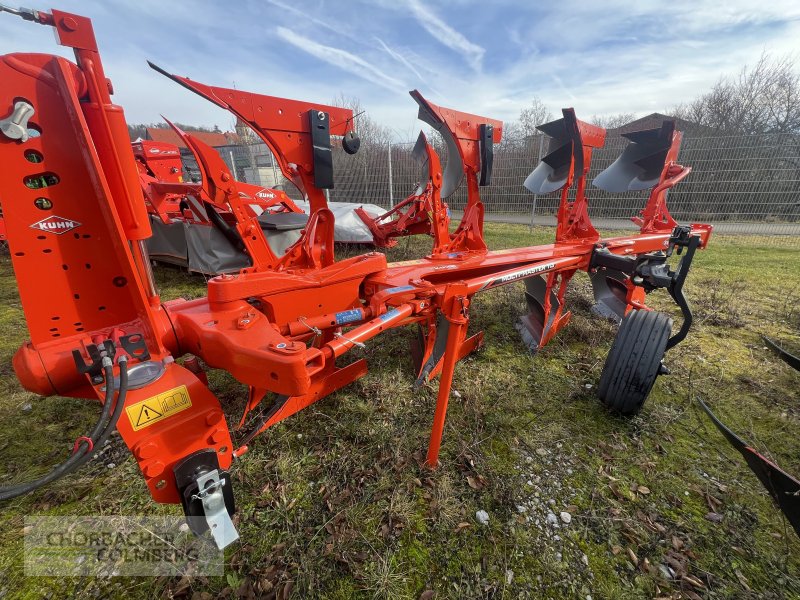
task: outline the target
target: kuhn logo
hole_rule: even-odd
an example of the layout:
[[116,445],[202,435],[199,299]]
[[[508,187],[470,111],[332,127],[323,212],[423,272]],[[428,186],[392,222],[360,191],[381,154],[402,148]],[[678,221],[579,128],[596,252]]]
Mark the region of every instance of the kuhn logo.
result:
[[162,151],[160,149],[156,148],[152,148],[148,151],[152,154],[158,154]]
[[37,229],[43,231],[60,235],[78,227],[82,224],[79,222],[54,215],[49,217],[31,225],[31,228]]

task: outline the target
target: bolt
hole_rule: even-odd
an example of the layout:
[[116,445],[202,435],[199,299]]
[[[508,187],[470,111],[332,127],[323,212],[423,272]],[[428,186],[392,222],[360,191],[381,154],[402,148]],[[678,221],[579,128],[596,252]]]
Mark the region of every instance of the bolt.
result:
[[65,17],[61,19],[61,24],[64,29],[68,31],[73,32],[77,29],[77,23],[73,18],[69,17]]
[[165,466],[162,462],[158,461],[154,461],[149,463],[148,463],[142,467],[142,471],[146,477],[151,478],[157,477],[163,473]]
[[155,443],[151,442],[147,442],[139,445],[136,449],[136,456],[140,459],[147,459],[152,457],[157,453],[158,447]]

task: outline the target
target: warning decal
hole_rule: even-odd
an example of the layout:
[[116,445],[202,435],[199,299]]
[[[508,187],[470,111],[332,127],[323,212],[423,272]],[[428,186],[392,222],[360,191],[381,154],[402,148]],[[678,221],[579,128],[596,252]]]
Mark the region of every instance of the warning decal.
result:
[[185,384],[126,407],[126,412],[134,432],[152,424],[167,418],[192,406],[188,391]]

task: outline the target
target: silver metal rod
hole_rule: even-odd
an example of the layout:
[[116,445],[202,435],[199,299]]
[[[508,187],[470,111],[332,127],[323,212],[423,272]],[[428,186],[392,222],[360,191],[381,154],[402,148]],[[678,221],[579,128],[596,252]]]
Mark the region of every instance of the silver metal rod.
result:
[[229,154],[234,177],[235,181],[239,181],[238,173],[237,172],[236,165],[233,152],[232,150],[229,150]]
[[142,261],[146,279],[147,291],[148,297],[158,296],[156,288],[153,271],[146,244],[146,240],[138,240],[139,254]]
[[389,194],[390,208],[394,208],[393,187],[392,157],[392,146],[390,143],[388,146],[388,178]]

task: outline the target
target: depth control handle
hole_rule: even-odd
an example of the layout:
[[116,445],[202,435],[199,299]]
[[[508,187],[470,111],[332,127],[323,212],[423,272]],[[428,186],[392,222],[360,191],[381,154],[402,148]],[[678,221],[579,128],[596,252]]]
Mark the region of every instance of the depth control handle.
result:
[[14,104],[14,108],[11,115],[0,121],[0,131],[7,137],[13,140],[18,140],[25,143],[29,138],[28,127],[28,122],[35,112],[33,106],[27,102],[23,101],[19,101]]

